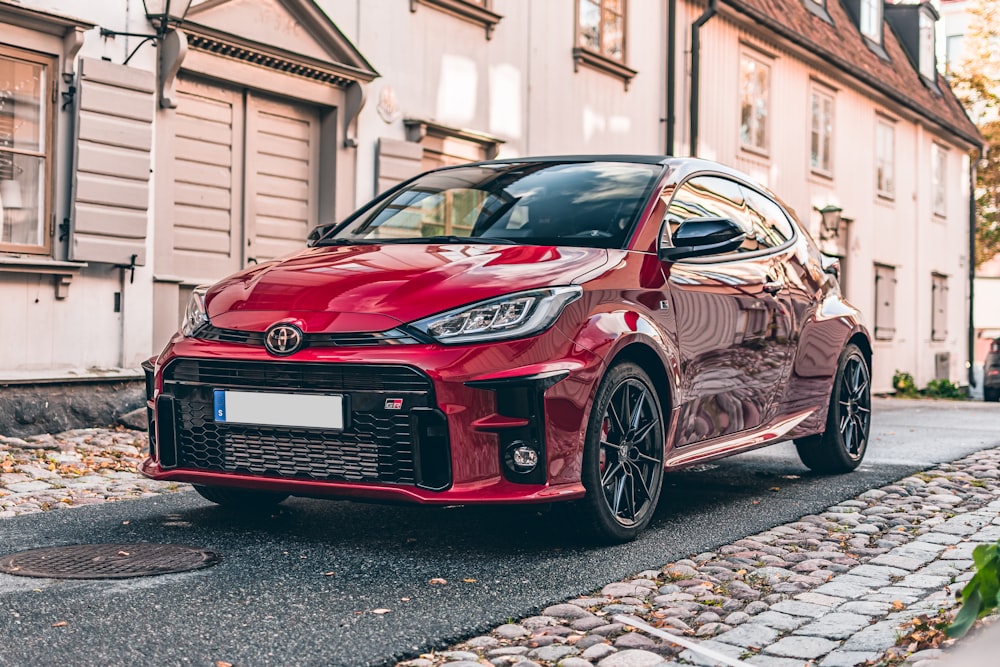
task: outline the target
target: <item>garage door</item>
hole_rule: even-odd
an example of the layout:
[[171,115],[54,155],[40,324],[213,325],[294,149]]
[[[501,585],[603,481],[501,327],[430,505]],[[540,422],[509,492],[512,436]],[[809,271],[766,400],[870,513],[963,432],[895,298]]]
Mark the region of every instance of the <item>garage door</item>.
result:
[[257,96],[251,92],[185,78],[179,84],[174,153],[173,257],[175,270],[185,282],[218,279],[249,264],[270,259],[302,248],[309,229],[316,224],[319,150],[317,109],[308,105]]

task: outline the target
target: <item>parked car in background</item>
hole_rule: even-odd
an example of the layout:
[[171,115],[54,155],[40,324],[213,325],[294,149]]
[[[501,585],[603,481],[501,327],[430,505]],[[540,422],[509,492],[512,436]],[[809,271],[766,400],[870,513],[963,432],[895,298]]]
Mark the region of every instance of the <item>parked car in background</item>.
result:
[[388,191],[342,222],[318,227],[301,253],[251,267],[194,293],[180,329],[158,357],[146,363],[152,451],[142,471],[154,479],[190,482],[207,500],[243,508],[269,506],[291,495],[439,504],[570,502],[594,535],[607,542],[633,539],[651,521],[667,471],[791,439],[805,465],[822,474],[852,471],[862,460],[869,441],[871,343],[858,311],[842,298],[833,267],[791,214],[770,193],[737,171],[704,160],[642,156],[582,156],[502,160],[434,170]]
[[1000,338],[996,338],[991,341],[990,349],[985,359],[983,372],[984,384],[984,400],[992,402],[1000,401]]

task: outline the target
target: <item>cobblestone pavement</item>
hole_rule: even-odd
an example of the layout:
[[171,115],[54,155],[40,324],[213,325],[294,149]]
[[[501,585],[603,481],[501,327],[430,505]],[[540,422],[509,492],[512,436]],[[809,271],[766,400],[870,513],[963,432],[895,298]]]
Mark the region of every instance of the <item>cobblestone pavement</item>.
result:
[[972,550],[978,544],[1000,540],[1000,450],[995,448],[922,472],[830,507],[823,514],[809,516],[719,548],[611,583],[589,595],[544,608],[539,615],[502,624],[486,635],[470,638],[442,651],[398,664],[402,667],[470,667],[486,665],[501,667],[666,667],[670,665],[713,665],[717,662],[615,619],[624,614],[715,652],[758,667],[844,667],[905,664],[914,667],[929,667],[948,654],[947,648],[925,648],[941,635],[933,626],[957,613],[954,595],[973,574]]
[[148,480],[137,473],[136,468],[145,456],[148,445],[147,433],[124,429],[99,429],[91,428],[28,437],[24,439],[0,436],[0,518],[83,505],[148,496],[189,487],[183,485]]
[[[625,614],[716,652],[758,667],[833,667],[900,664],[927,667],[940,659],[942,650],[924,647],[937,635],[926,625],[955,614],[954,592],[973,574],[971,552],[976,545],[1000,539],[1000,449],[993,449],[919,473],[794,522],[605,586],[592,594],[545,608],[539,615],[502,624],[487,635],[470,638],[448,649],[398,664],[402,667],[476,667],[665,667],[678,664],[713,665],[714,661],[614,619]],[[21,439],[0,436],[0,518],[187,489],[186,485],[149,481],[134,471],[147,445],[146,433],[123,429],[82,429]]]

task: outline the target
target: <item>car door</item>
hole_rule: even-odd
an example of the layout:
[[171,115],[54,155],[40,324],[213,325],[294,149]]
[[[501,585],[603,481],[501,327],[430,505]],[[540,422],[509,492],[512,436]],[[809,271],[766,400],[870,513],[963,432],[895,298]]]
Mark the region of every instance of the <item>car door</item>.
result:
[[674,310],[681,371],[677,445],[681,446],[754,428],[765,422],[778,385],[787,368],[791,348],[787,333],[792,325],[786,305],[772,294],[783,289],[782,275],[769,245],[754,228],[752,212],[740,184],[720,176],[706,175],[691,178],[676,189],[667,210],[661,244],[670,244],[669,235],[683,220],[710,217],[728,217],[746,230],[747,239],[739,251],[663,264]]

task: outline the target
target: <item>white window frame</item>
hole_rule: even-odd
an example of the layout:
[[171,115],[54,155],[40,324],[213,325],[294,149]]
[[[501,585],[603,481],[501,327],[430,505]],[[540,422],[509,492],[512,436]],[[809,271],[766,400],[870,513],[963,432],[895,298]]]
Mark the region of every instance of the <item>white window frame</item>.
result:
[[[35,232],[42,243],[18,243],[11,240],[5,242],[0,235],[0,253],[21,253],[31,255],[52,256],[52,231],[51,226],[53,203],[54,119],[54,103],[50,93],[54,77],[58,76],[56,57],[33,52],[6,45],[0,45],[0,57],[10,60],[41,67],[44,77],[39,98],[38,115],[21,121],[26,122],[32,118],[34,123],[41,125],[39,139],[41,147],[35,150],[19,148],[12,144],[0,150],[6,157],[0,161],[10,172],[12,178],[3,182],[4,187],[0,188],[0,197],[8,200],[6,204],[0,201],[0,216],[5,237],[8,226],[19,224],[15,219],[35,207],[37,216]],[[41,160],[38,189],[29,191],[17,176],[24,171],[15,161],[17,157]],[[10,118],[10,141],[14,140],[18,118],[13,91],[1,92],[14,109]],[[11,205],[16,198],[17,205]],[[27,206],[30,202],[36,206]]]
[[936,217],[947,217],[947,173],[948,149],[935,142],[931,146],[932,211]]
[[833,168],[833,144],[835,99],[833,93],[828,90],[817,85],[812,85],[810,95],[810,169],[815,173],[825,176],[832,176]]
[[[768,156],[770,143],[771,87],[771,62],[751,51],[743,51],[740,56],[739,75],[740,114],[739,137],[741,149]],[[759,91],[756,87],[757,82],[752,78],[747,78],[747,69],[751,65],[764,73],[764,80]],[[745,117],[749,119],[749,125],[743,121]],[[762,141],[756,141],[762,133]],[[746,109],[751,110],[748,117]]]
[[895,322],[895,296],[897,279],[896,274],[896,267],[890,265],[875,263],[874,268],[874,280],[875,284],[874,293],[875,300],[874,317],[874,336],[876,340],[886,341],[893,340],[896,331]]
[[878,196],[887,199],[895,199],[895,126],[892,121],[880,116],[876,120],[875,153],[875,183]]
[[883,28],[883,0],[860,0],[859,5],[859,29],[863,35],[872,41],[878,44],[882,44]]

